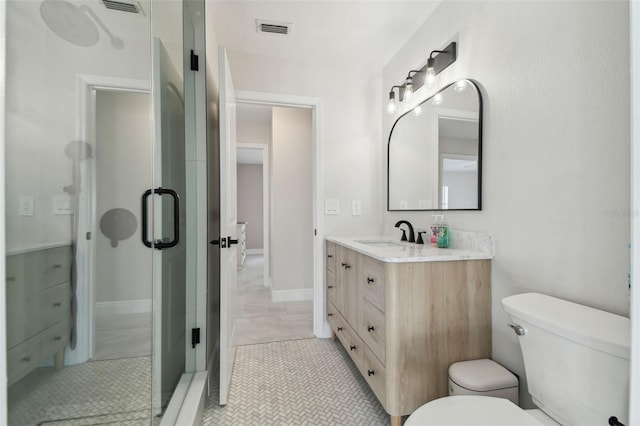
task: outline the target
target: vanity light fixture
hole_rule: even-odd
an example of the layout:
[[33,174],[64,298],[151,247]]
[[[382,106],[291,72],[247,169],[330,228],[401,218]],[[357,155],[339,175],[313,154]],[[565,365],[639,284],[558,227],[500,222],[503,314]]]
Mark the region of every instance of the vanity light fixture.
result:
[[426,67],[426,83],[428,87],[432,86],[436,76],[443,70],[457,60],[457,46],[456,42],[452,42],[442,50],[435,50],[430,52]]
[[[403,100],[406,101],[410,101],[413,95],[414,89],[413,79],[415,78],[415,74],[421,73],[423,71],[419,70],[410,70],[405,81],[404,88],[404,93]],[[414,76],[411,75],[414,74]]]
[[389,94],[389,99],[387,109],[388,114],[394,114],[396,110],[395,93],[394,89],[397,88],[401,89],[404,86],[393,85]]

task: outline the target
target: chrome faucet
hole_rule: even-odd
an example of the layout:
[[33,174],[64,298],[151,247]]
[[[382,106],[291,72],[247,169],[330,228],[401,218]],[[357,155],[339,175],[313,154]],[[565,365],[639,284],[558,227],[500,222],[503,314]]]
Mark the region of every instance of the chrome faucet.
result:
[[407,241],[407,238],[404,229],[400,228],[400,225],[405,224],[408,226],[409,234],[408,242],[415,242],[415,238],[414,229],[410,222],[409,222],[405,220],[399,220],[395,225],[395,226],[403,231],[403,235],[401,239],[401,241]]

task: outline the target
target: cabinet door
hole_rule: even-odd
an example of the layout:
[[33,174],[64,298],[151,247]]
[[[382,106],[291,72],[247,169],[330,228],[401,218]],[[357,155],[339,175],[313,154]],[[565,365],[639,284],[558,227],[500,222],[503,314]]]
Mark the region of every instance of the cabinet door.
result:
[[43,314],[41,309],[29,309],[32,307],[41,305],[41,276],[43,265],[41,252],[33,252],[24,254],[13,255],[6,258],[7,335],[7,347],[11,348],[40,332],[43,324]]

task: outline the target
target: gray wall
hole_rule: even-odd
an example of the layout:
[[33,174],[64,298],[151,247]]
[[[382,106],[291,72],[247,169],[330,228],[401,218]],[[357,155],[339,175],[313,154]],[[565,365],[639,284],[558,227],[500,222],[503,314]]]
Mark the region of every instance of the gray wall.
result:
[[[461,2],[444,2],[384,68],[382,93],[387,93],[408,71],[425,63],[427,51],[441,48],[453,39],[459,42],[458,60],[437,77],[436,87],[460,78],[471,78],[479,82],[484,100],[483,212],[448,212],[445,217],[452,228],[485,231],[495,237],[496,253],[492,271],[493,357],[525,378],[521,354],[515,335],[506,325],[509,320],[499,303],[504,296],[531,291],[541,292],[623,315],[629,315],[627,279],[630,233],[629,218],[630,198],[629,2],[541,2],[533,1]],[[394,221],[404,217],[419,227],[429,225],[430,213],[385,213],[385,229],[392,234]],[[381,108],[383,134],[387,134],[393,121]],[[417,100],[429,95],[422,88],[416,95]],[[379,148],[385,152],[386,143],[382,140]],[[527,394],[524,382],[522,397]]]
[[246,234],[247,239],[246,244],[246,249],[263,249],[264,230],[263,221],[263,166],[256,164],[238,164],[237,169],[237,181],[238,221],[240,222],[247,221]]

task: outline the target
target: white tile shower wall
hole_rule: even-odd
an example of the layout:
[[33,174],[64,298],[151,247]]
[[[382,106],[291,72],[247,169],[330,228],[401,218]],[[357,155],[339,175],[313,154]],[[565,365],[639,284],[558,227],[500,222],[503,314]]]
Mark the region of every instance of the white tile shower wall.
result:
[[[436,85],[442,85],[461,77],[479,81],[484,101],[483,182],[483,212],[448,212],[446,217],[450,227],[488,232],[495,238],[496,253],[492,275],[493,357],[525,379],[517,338],[506,325],[508,319],[499,302],[502,298],[515,293],[538,291],[624,315],[629,314],[626,278],[629,262],[630,155],[629,112],[629,2],[489,2],[444,2],[384,68],[382,94],[388,93],[390,86],[399,83],[408,70],[425,63],[428,52],[455,40],[459,42],[458,61],[438,76]],[[429,213],[385,213],[383,226],[391,232],[394,221],[404,217],[419,226],[427,226],[432,218]],[[380,107],[384,135],[388,135],[393,119]],[[422,88],[416,95],[424,99],[431,94]],[[381,146],[386,165],[386,136]],[[521,394],[529,401],[525,382]],[[380,188],[384,195],[387,185],[383,183]]]

